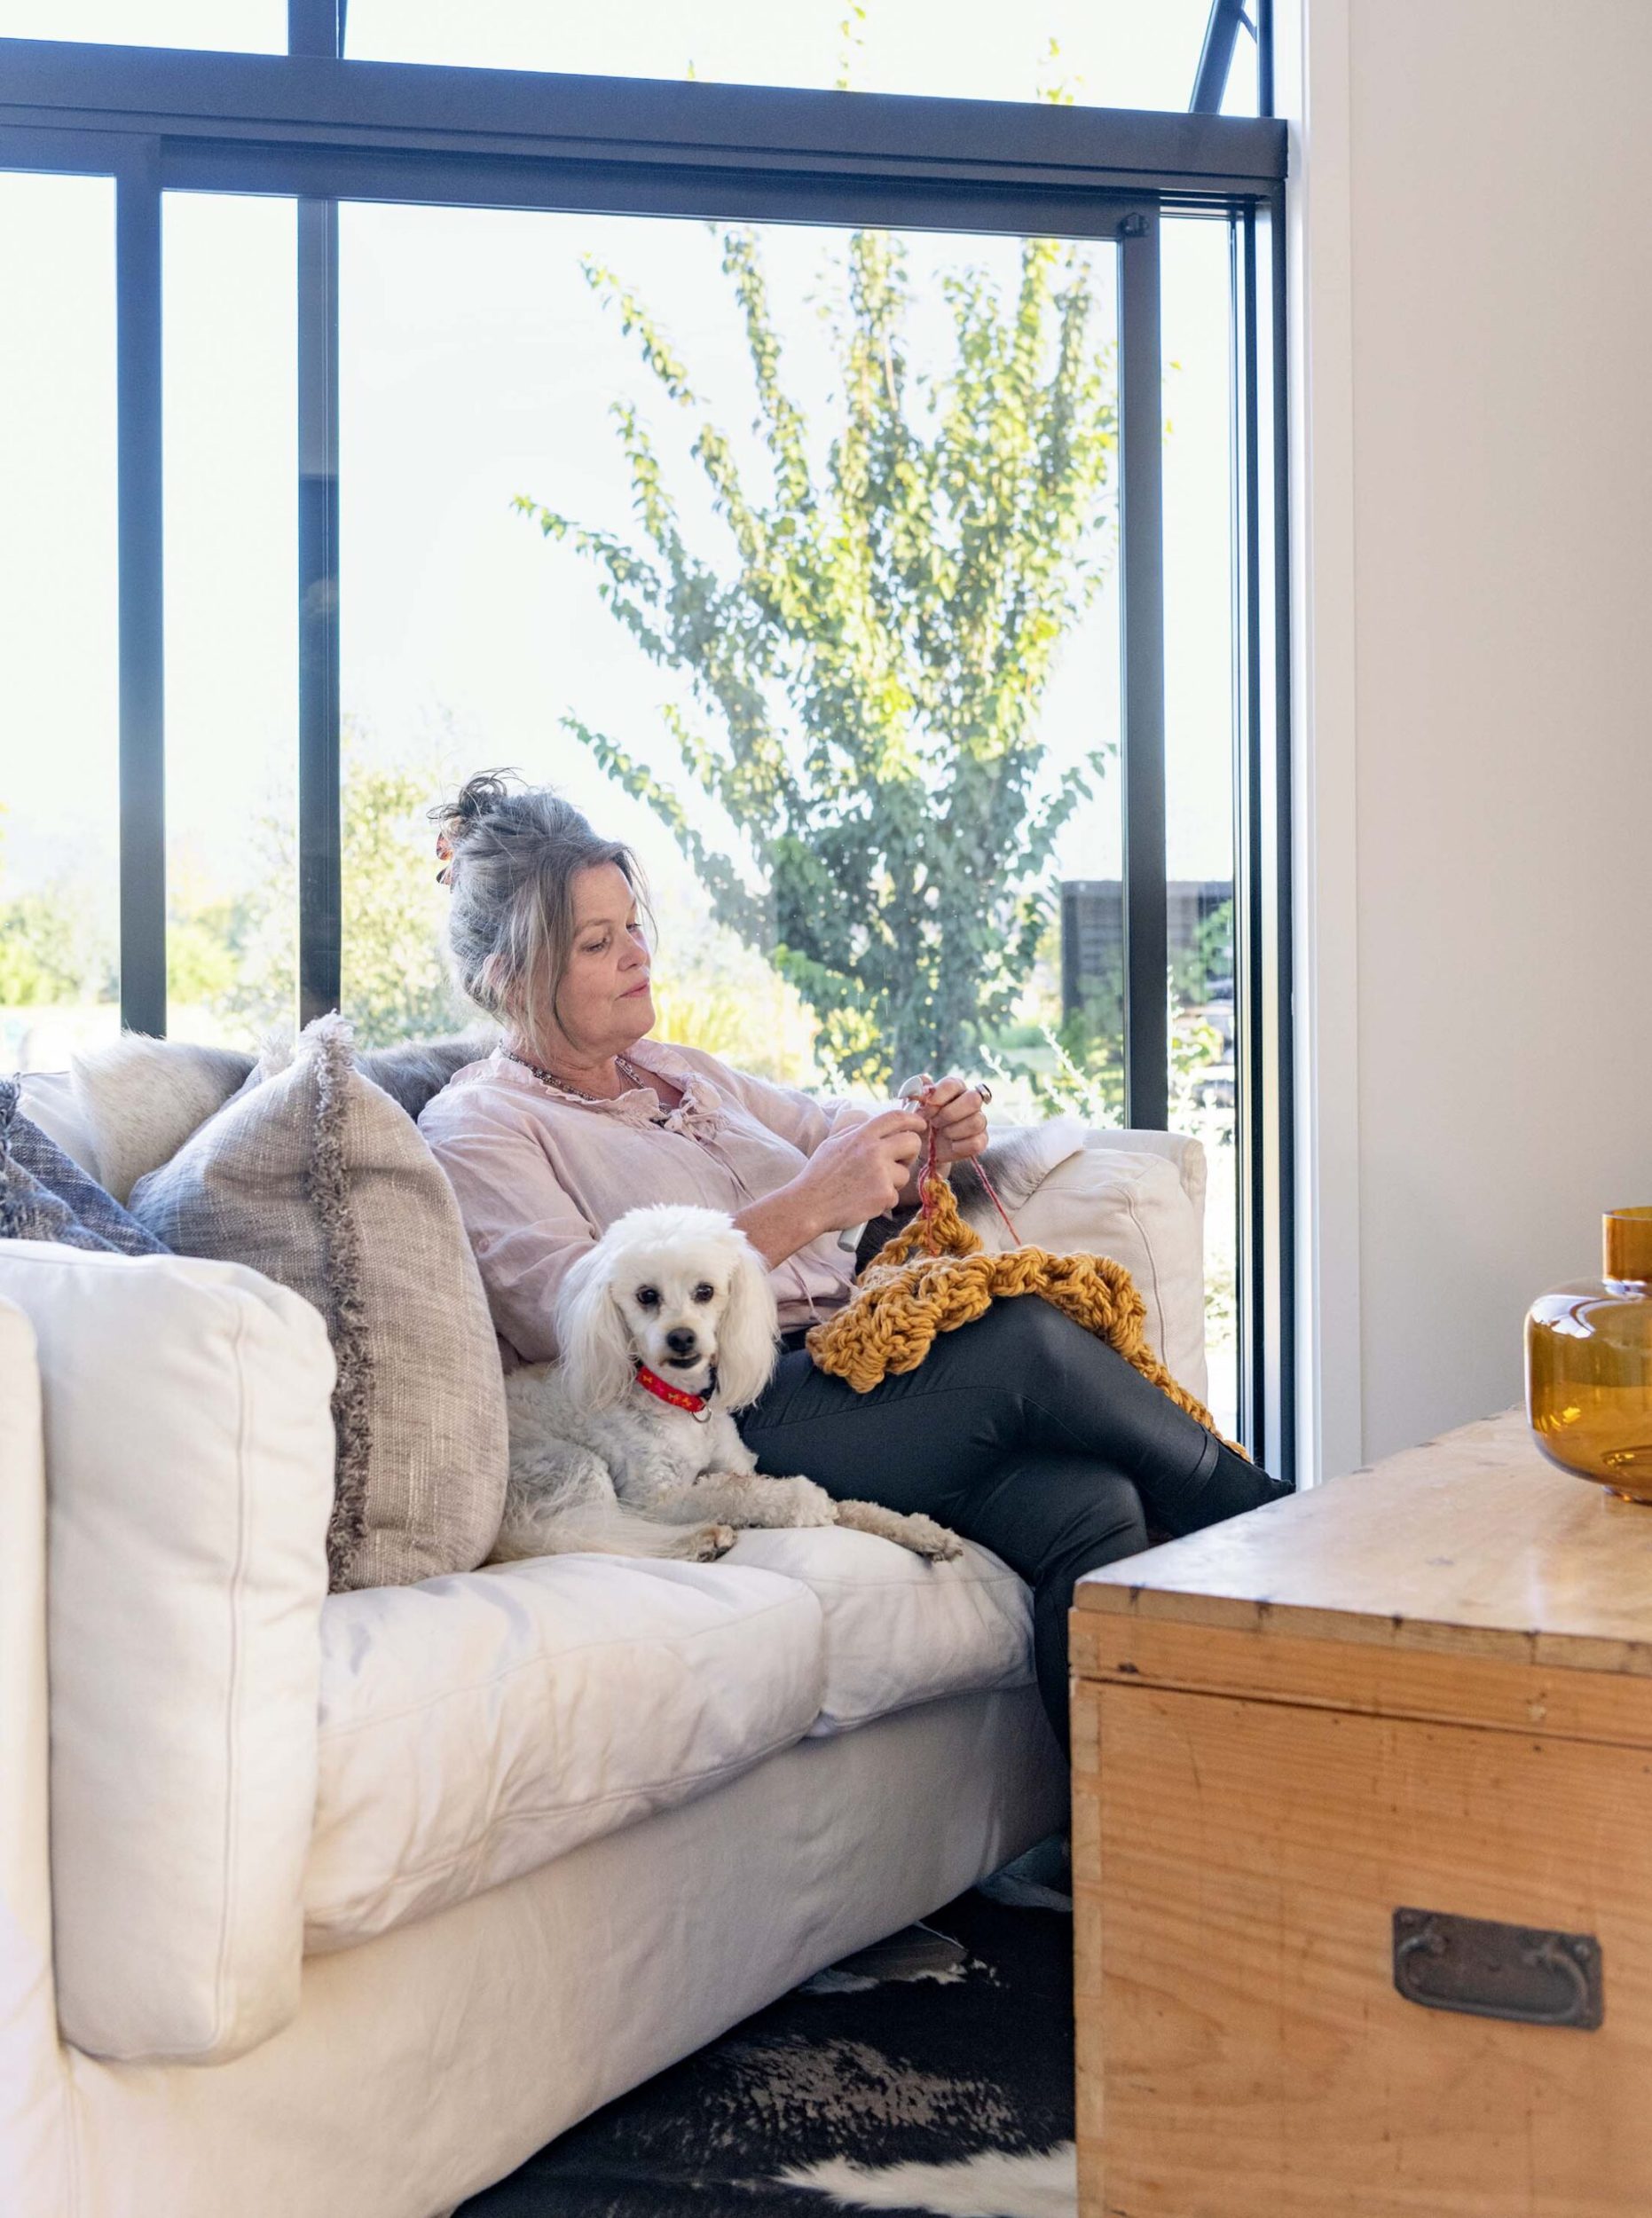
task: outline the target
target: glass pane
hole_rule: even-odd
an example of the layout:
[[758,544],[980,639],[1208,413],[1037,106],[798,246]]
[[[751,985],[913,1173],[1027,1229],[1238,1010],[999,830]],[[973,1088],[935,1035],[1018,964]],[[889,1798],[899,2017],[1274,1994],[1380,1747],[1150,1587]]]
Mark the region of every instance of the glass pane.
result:
[[118,747],[114,187],[106,178],[0,174],[0,510],[6,521],[0,540],[0,1068],[63,1069],[74,1049],[118,1034]]
[[461,11],[446,0],[350,0],[346,49],[352,57],[543,70],[998,99],[1069,98],[1085,105],[1186,110],[1208,14],[1209,0],[1046,0],[1028,12],[988,0],[615,0],[602,8],[547,7],[539,0],[472,0]]
[[297,502],[295,202],[240,196],[167,194],[164,204],[166,680],[169,1033],[193,1040],[250,1045],[294,1009],[296,956],[295,808]]
[[[880,1091],[916,1067],[993,1069],[1006,1113],[1117,1105],[1117,1003],[1066,1024],[1058,890],[1063,878],[1118,877],[1118,629],[1113,454],[1114,248],[768,227],[729,232],[673,222],[351,206],[341,211],[342,688],[353,741],[346,792],[346,1005],[369,1030],[428,1028],[407,983],[415,971],[437,994],[441,899],[420,806],[463,772],[505,764],[555,784],[645,859],[660,924],[661,1028],[778,1079]],[[399,874],[351,845],[357,825],[378,825],[413,859]],[[358,897],[372,869],[401,904],[395,916]],[[351,954],[371,909],[381,940],[370,963]]]
[[1228,229],[1223,221],[1181,220],[1162,224],[1162,332],[1165,363],[1167,434],[1164,445],[1167,841],[1172,1018],[1171,1124],[1200,1138],[1208,1154],[1205,1267],[1211,1409],[1224,1430],[1236,1429],[1238,1389],[1233,915],[1234,827]]
[[287,0],[0,0],[0,35],[32,39],[120,43],[241,51],[285,52],[287,44]]

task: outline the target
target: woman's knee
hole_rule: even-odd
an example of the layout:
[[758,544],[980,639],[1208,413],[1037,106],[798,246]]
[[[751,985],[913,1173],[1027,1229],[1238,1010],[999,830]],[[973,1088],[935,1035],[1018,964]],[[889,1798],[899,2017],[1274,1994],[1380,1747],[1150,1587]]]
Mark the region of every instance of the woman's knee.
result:
[[995,1382],[1023,1388],[1043,1365],[1070,1364],[1077,1359],[1078,1346],[1092,1338],[1072,1318],[1037,1294],[997,1301],[970,1330],[972,1362],[993,1365],[996,1373]]
[[1047,1550],[1040,1573],[1069,1586],[1083,1573],[1141,1552],[1149,1545],[1147,1523],[1139,1491],[1128,1478],[1114,1473],[1102,1471]]

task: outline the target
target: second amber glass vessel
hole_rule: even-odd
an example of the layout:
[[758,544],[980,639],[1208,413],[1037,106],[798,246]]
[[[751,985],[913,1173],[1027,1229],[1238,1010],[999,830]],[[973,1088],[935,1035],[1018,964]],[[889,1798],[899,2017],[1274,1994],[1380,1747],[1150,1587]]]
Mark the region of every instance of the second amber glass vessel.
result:
[[1562,1286],[1539,1297],[1530,1309],[1525,1331],[1528,1418],[1540,1449],[1557,1466],[1635,1500],[1652,1503],[1652,1207],[1609,1211],[1603,1219],[1603,1278]]

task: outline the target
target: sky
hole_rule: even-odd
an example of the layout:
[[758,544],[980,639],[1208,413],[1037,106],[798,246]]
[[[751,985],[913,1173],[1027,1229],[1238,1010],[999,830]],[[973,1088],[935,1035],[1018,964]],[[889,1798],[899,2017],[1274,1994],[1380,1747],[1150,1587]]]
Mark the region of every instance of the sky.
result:
[[[557,729],[570,710],[670,771],[658,708],[673,688],[618,629],[571,549],[547,543],[511,507],[521,492],[609,528],[627,527],[628,494],[608,411],[617,391],[643,396],[684,488],[692,429],[660,403],[580,273],[582,254],[609,260],[660,314],[717,419],[752,457],[751,382],[714,238],[701,223],[353,205],[341,212],[342,691],[368,748],[473,768],[507,763],[559,782],[667,878],[681,867],[653,819],[615,791]],[[203,892],[231,889],[248,867],[249,827],[272,798],[290,794],[296,704],[294,206],[284,200],[172,194],[164,211],[169,866]],[[13,885],[79,869],[93,901],[112,898],[115,819],[112,188],[104,180],[0,176],[0,492],[12,525],[0,551],[0,863]],[[1184,219],[1165,225],[1167,706],[1171,875],[1225,877],[1231,853],[1226,242],[1221,225]],[[602,11],[516,0],[351,0],[351,53],[370,57],[831,83],[841,67],[843,0],[613,0]],[[1035,12],[965,0],[871,0],[852,73],[867,89],[1030,96],[1053,72],[1082,98],[1183,106],[1206,12],[1203,0],[1044,0]],[[286,7],[260,0],[0,0],[0,32],[279,47]],[[818,416],[830,409],[831,361],[819,312],[843,235],[770,225],[762,238],[793,388]],[[1118,735],[1117,578],[1063,649],[1042,728],[1056,764]],[[915,351],[940,367],[948,350],[937,278],[965,263],[1013,280],[1015,241],[914,234]],[[1116,778],[1067,828],[1058,875],[1116,876],[1120,846]],[[1099,291],[1111,323],[1112,250],[1090,247]],[[698,544],[715,549],[718,526],[688,499]]]

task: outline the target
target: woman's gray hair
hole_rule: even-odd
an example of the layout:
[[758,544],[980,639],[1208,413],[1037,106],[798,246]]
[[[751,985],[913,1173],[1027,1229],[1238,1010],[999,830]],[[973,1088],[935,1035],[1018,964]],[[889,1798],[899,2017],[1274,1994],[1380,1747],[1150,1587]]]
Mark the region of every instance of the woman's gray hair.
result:
[[568,965],[574,928],[573,879],[582,870],[610,864],[620,869],[641,904],[646,905],[645,885],[637,859],[625,844],[599,838],[581,812],[548,788],[514,783],[514,773],[489,772],[470,778],[455,798],[430,811],[447,855],[446,880],[452,898],[447,935],[458,983],[474,1003],[510,1026],[531,1047],[542,1047],[537,1019],[548,1011],[555,1017],[557,994]]

